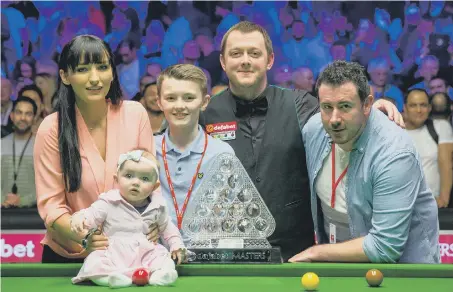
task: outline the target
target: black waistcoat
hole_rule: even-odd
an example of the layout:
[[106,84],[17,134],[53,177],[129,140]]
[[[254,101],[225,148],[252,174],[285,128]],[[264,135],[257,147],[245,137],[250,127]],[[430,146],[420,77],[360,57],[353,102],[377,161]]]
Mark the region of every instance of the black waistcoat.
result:
[[[244,137],[238,126],[235,140],[226,141],[235,150],[235,154],[241,161],[276,221],[276,230],[269,239],[272,245],[281,247],[284,260],[314,244],[314,236],[313,225],[310,208],[310,195],[309,184],[305,154],[301,130],[310,117],[319,110],[318,102],[316,98],[304,91],[292,90],[271,86],[265,90],[269,105],[266,116],[265,131],[259,152],[259,159],[255,162],[252,147],[252,141]],[[239,126],[239,119],[235,117],[236,103],[231,93],[228,89],[212,98],[206,110],[200,118],[200,123],[204,126],[211,124],[236,121]]]

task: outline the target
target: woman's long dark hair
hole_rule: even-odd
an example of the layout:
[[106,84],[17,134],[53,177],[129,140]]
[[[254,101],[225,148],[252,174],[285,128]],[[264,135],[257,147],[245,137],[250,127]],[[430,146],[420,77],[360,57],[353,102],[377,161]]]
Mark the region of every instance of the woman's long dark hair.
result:
[[[57,95],[58,103],[56,107],[58,114],[58,136],[61,168],[62,168],[66,191],[71,192],[75,192],[80,188],[82,171],[81,160],[79,149],[79,139],[77,129],[75,102],[76,98],[71,85],[65,85],[59,76]],[[120,86],[111,50],[107,43],[97,37],[90,35],[80,35],[71,40],[63,49],[59,61],[59,69],[67,73],[70,71],[75,71],[76,67],[83,61],[83,64],[100,64],[108,58],[113,75],[113,80],[109,91],[106,98],[110,100],[112,104],[119,105],[122,97]]]

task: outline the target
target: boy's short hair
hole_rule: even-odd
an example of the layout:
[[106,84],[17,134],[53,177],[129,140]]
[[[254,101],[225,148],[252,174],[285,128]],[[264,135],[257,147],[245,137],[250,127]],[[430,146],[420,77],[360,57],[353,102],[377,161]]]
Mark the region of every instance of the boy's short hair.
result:
[[160,74],[157,81],[157,88],[159,98],[161,93],[162,84],[165,78],[172,78],[178,80],[191,81],[197,83],[200,87],[203,97],[207,94],[207,78],[205,74],[202,69],[198,67],[191,64],[177,64],[167,68],[163,71]]

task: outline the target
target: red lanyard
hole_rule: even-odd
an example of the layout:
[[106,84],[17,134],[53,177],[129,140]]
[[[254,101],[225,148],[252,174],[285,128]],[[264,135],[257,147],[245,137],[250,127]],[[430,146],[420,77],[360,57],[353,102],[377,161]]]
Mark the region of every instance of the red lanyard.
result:
[[204,147],[201,158],[198,164],[196,171],[194,175],[185,200],[181,212],[179,209],[173,185],[171,179],[168,166],[168,162],[166,156],[166,149],[165,136],[163,137],[162,142],[162,153],[167,180],[172,197],[177,217],[178,227],[181,230],[182,220],[189,200],[201,166],[204,155],[205,155],[208,143],[208,137],[206,132],[204,132],[205,136],[205,142]]
[[348,166],[345,168],[339,177],[338,180],[335,180],[336,175],[335,172],[335,145],[336,144],[332,143],[332,187],[331,204],[331,208],[335,208],[335,204],[336,190],[341,180],[343,179],[347,172],[348,168]]

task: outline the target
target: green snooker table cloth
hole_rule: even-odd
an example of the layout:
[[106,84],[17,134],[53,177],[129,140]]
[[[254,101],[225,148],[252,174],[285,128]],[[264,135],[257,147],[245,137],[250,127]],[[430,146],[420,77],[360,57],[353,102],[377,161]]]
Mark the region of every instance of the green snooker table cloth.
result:
[[[179,278],[171,287],[138,287],[134,286],[127,288],[120,289],[120,291],[158,291],[177,292],[181,291],[208,292],[221,292],[258,291],[262,292],[291,291],[300,292],[304,291],[301,282],[302,275],[307,272],[314,272],[319,276],[320,282],[317,291],[324,292],[371,292],[375,291],[386,292],[406,291],[417,292],[453,292],[453,265],[382,264],[328,263],[301,263],[297,264],[265,264],[261,265],[253,264],[231,264],[227,265],[215,264],[204,265],[186,264],[178,267]],[[77,274],[82,264],[1,264],[1,291],[6,292],[20,291],[35,292],[64,292],[107,291],[111,288],[96,286],[90,282],[75,285],[71,283],[71,278]],[[384,275],[384,280],[380,288],[369,287],[365,279],[366,272],[372,268],[379,269]]]

